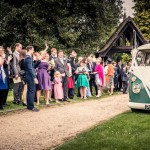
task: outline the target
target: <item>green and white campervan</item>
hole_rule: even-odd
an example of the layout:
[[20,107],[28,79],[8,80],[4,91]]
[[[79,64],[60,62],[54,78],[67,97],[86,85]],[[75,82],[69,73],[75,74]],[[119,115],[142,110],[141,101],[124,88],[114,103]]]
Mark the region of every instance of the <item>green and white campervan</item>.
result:
[[130,99],[128,105],[131,109],[137,109],[150,110],[150,44],[145,44],[133,50],[132,51],[132,65],[130,70],[129,87],[129,97]]

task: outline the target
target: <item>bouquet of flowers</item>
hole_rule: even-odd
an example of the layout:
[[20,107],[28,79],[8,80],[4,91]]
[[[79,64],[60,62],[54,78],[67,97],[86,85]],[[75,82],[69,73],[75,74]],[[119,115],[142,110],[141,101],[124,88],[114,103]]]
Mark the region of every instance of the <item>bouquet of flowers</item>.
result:
[[53,58],[50,62],[49,60],[49,68],[52,69],[55,67],[55,63]]

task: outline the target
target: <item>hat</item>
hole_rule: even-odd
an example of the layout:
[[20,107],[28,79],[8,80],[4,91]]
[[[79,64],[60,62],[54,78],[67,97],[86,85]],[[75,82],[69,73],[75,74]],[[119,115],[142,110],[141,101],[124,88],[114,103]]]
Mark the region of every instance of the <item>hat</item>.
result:
[[110,58],[106,59],[109,61],[107,62],[112,62],[112,59]]

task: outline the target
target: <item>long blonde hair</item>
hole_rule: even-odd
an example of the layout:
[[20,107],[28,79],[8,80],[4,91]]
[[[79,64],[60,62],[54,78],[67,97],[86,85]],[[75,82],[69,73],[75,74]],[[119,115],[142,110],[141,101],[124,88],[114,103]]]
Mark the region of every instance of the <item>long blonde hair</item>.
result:
[[47,53],[47,51],[43,50],[41,52],[40,50],[40,54],[43,60],[44,58],[45,60],[45,56]]
[[60,78],[61,76],[61,75],[59,71],[57,71],[54,73],[54,77],[57,77],[58,74]]

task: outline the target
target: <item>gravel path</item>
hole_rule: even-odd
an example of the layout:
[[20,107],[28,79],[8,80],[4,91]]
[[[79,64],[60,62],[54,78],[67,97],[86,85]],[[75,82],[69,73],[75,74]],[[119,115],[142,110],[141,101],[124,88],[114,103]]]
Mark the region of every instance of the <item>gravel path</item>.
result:
[[75,136],[79,133],[105,120],[107,120],[125,111],[130,110],[127,106],[128,99],[128,95],[122,95],[121,95],[104,98],[100,100],[88,101],[83,102],[79,103],[73,103],[66,105],[57,106],[41,109],[40,112],[33,112],[27,111],[11,114],[0,116],[0,150],[41,150],[54,147],[58,145],[63,143],[65,140]]

